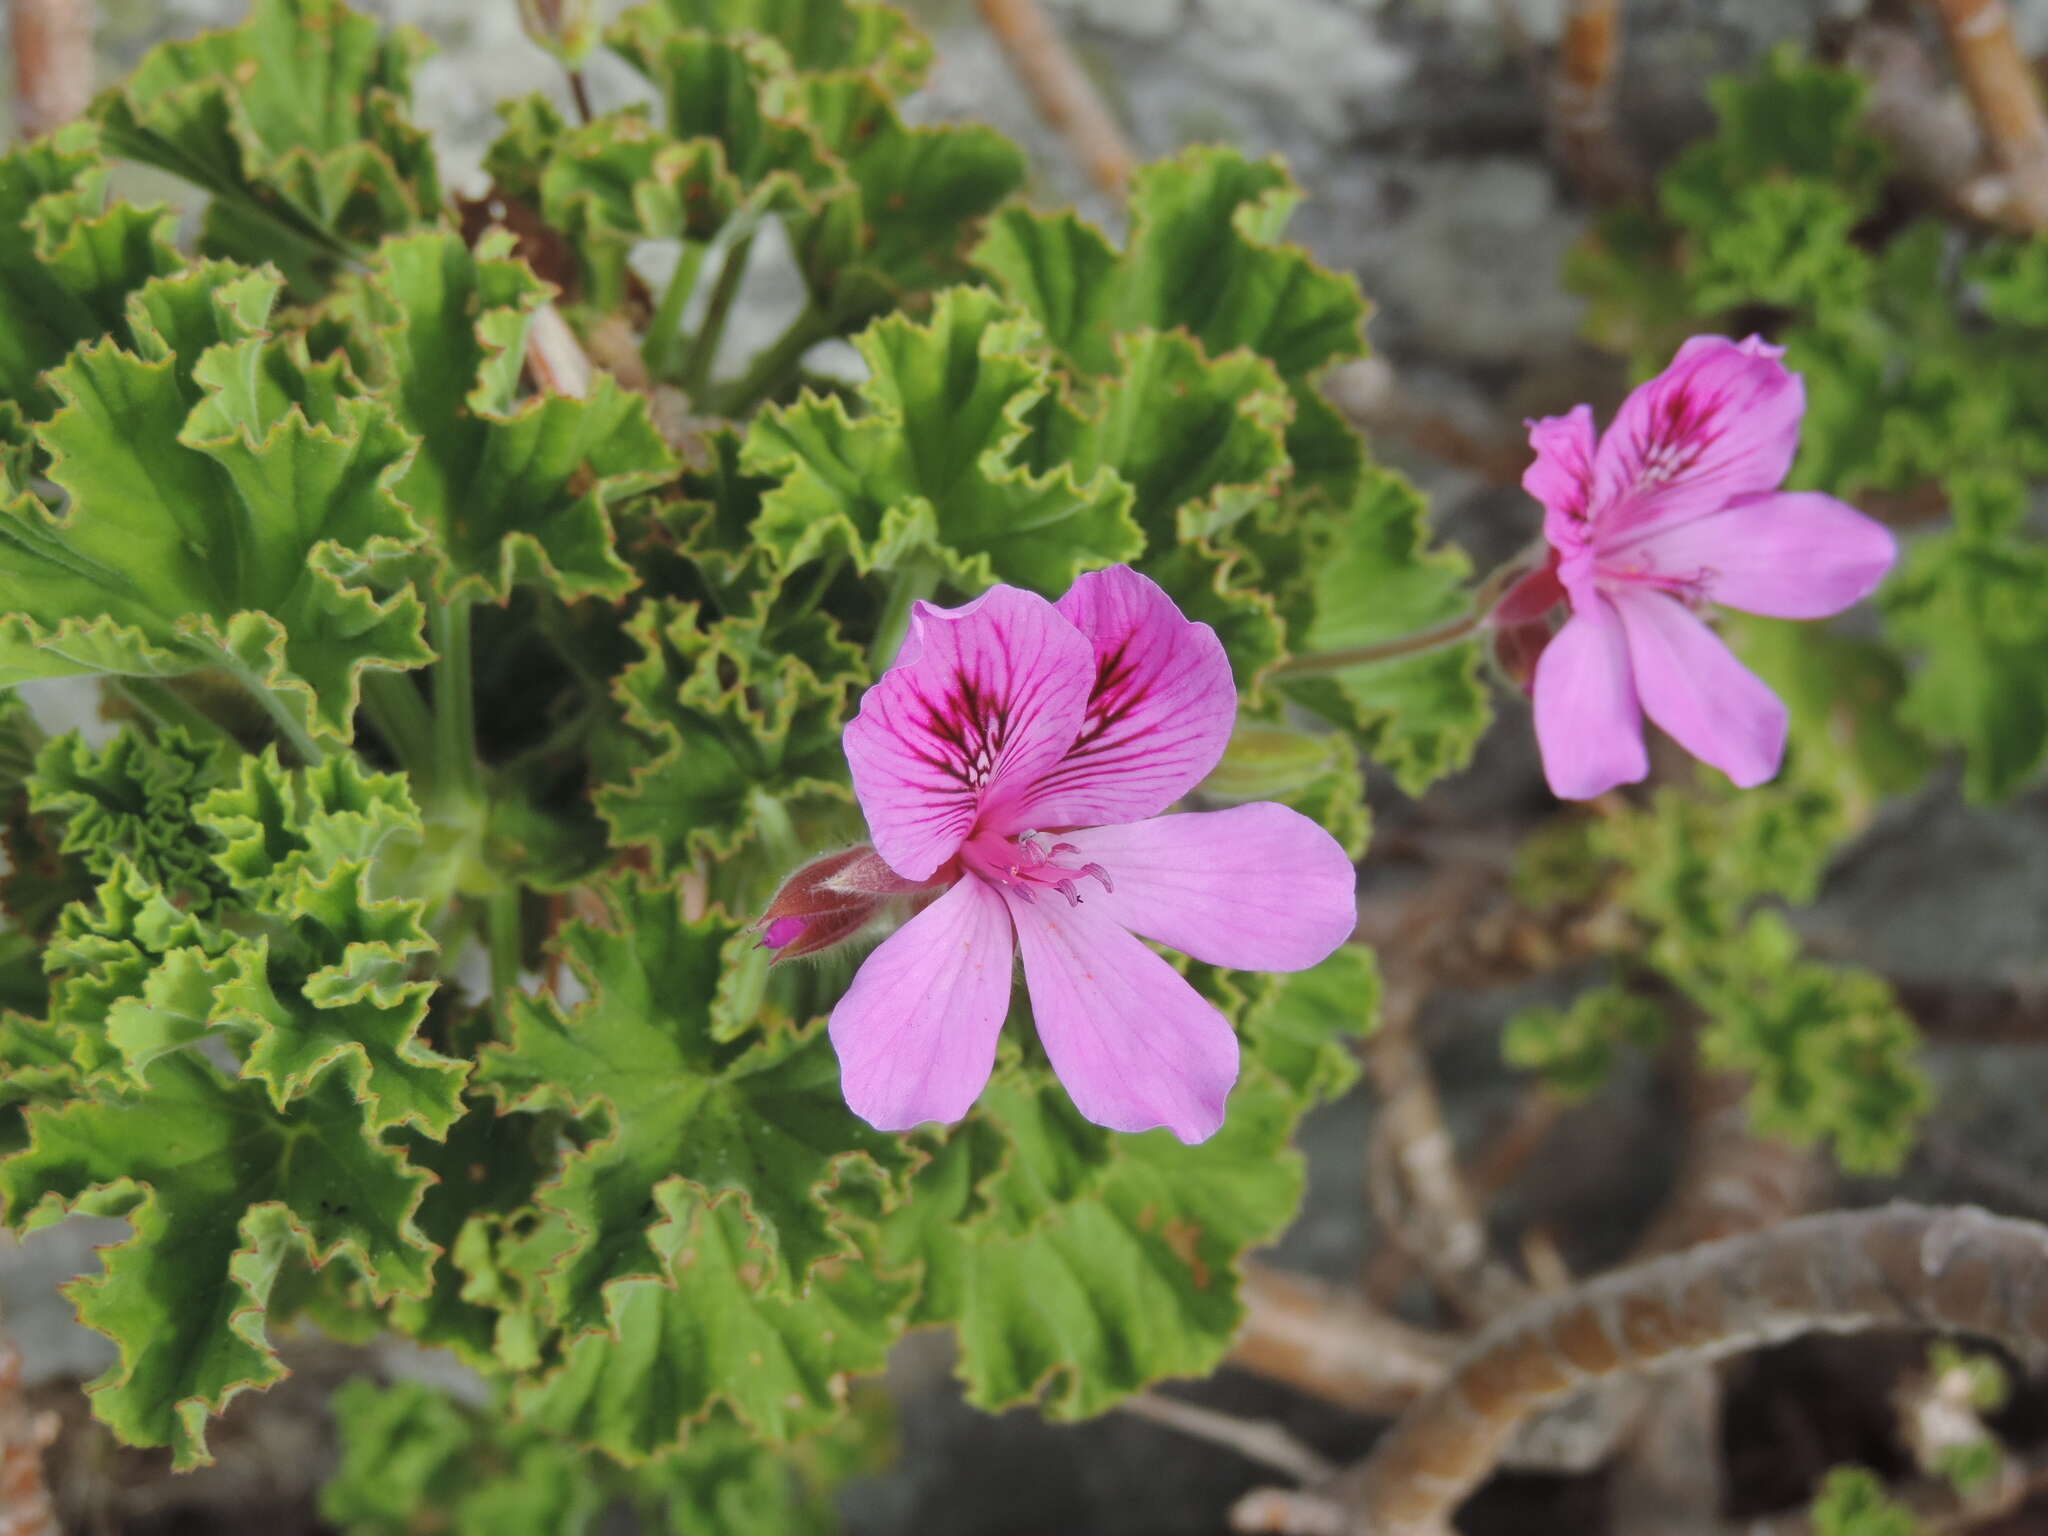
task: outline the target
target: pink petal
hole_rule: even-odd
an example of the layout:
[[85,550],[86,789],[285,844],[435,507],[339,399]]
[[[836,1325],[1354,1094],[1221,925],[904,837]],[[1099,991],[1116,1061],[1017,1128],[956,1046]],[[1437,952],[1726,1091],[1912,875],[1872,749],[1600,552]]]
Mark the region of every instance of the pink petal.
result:
[[1203,1142],[1219,1128],[1239,1064],[1238,1042],[1227,1020],[1168,964],[1091,904],[1076,906],[1046,898],[1027,903],[1007,892],[1039,1035],[1056,1072],[1083,1116],[1112,1130],[1132,1132],[1164,1126],[1185,1143]]
[[1529,442],[1536,458],[1523,473],[1523,488],[1548,511],[1570,517],[1583,517],[1590,499],[1596,438],[1591,406],[1579,405],[1563,416],[1528,420]]
[[1081,576],[1056,606],[1094,647],[1086,720],[1071,750],[1053,770],[1004,807],[992,826],[998,831],[1128,822],[1155,815],[1187,793],[1213,769],[1229,742],[1238,700],[1226,653],[1211,627],[1185,619],[1168,595],[1146,576],[1120,566]]
[[1086,881],[1083,902],[1098,915],[1211,965],[1288,972],[1316,965],[1349,937],[1356,925],[1356,871],[1340,844],[1312,820],[1279,804],[1255,803],[1217,812],[1171,815],[1134,823],[1073,831],[1060,836],[1080,850],[1077,859],[1102,865],[1112,885],[1107,892]]
[[952,1122],[965,1114],[987,1083],[1012,986],[1012,929],[1001,898],[981,881],[967,876],[903,926],[869,956],[832,1012],[828,1030],[841,1064],[843,1093],[852,1112],[884,1132],[905,1130],[929,1120]]
[[[1811,491],[1744,496],[1718,512],[1652,530],[1629,546],[1625,560],[1663,578],[1697,585],[1709,600],[1749,612],[1788,619],[1822,618],[1842,611],[1869,595],[1894,563],[1898,550],[1892,534],[1882,525],[1833,497]],[[1602,563],[1610,570],[1615,562],[1611,556]]]
[[1793,462],[1804,408],[1803,382],[1778,360],[1781,351],[1752,338],[1738,345],[1722,337],[1705,336],[1686,341],[1669,368],[1631,393],[1601,440],[1595,457],[1593,515],[1604,548],[1622,536],[1718,510],[1735,496],[1776,490]]
[[876,850],[897,873],[911,880],[927,880],[956,852],[984,805],[1035,783],[1059,762],[1082,728],[1095,668],[1089,642],[1047,600],[1021,589],[999,585],[971,603],[949,610],[918,602],[899,660],[866,694],[843,738],[852,778]]
[[1753,787],[1776,775],[1787,735],[1787,711],[1775,693],[1739,662],[1715,634],[1679,600],[1655,590],[1633,589],[1615,594],[1614,605],[1621,617],[1643,711],[1692,755],[1723,771],[1739,787]]
[[1605,599],[1595,598],[1592,607],[1573,616],[1543,650],[1536,666],[1533,688],[1535,726],[1546,776],[1553,793],[1565,799],[1590,799],[1622,784],[1640,781],[1649,770],[1627,643],[1619,620]]

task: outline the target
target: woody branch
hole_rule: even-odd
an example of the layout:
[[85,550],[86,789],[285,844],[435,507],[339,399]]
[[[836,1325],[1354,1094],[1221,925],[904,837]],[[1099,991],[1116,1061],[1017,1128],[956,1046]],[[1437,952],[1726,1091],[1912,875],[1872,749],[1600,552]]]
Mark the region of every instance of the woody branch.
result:
[[1973,1208],[1939,1209],[1900,1203],[1868,1211],[1836,1212],[1794,1220],[1768,1231],[1730,1238],[1610,1273],[1562,1295],[1540,1298],[1479,1335],[1442,1385],[1417,1402],[1368,1456],[1328,1487],[1323,1502],[1346,1510],[1346,1536],[1443,1536],[1453,1509],[1487,1476],[1524,1418],[1550,1403],[1620,1374],[1719,1358],[1810,1332],[1851,1332],[1890,1326],[1964,1331],[2026,1351],[2048,1342],[2048,1225],[1993,1216]]
[[2004,0],[1929,0],[1948,41],[1958,71],[1982,127],[1997,167],[1997,175],[1974,191],[1969,200],[1981,215],[2028,231],[2048,226],[2048,113],[2044,113],[2039,83],[2017,44]]

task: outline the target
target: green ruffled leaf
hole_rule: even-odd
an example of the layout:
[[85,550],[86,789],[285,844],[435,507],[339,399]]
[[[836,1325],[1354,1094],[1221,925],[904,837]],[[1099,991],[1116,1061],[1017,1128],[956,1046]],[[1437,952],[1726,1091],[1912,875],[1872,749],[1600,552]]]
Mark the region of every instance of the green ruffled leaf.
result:
[[135,1231],[130,1241],[102,1250],[103,1272],[66,1287],[82,1321],[116,1341],[122,1358],[90,1387],[97,1414],[130,1444],[171,1446],[181,1469],[208,1461],[205,1421],[246,1388],[268,1386],[285,1373],[267,1339],[266,1308],[279,1270],[288,1260],[345,1264],[359,1273],[373,1300],[426,1291],[435,1252],[413,1224],[426,1179],[365,1135],[359,1107],[338,1075],[330,1075],[286,1117],[274,1112],[257,1085],[229,1083],[207,1062],[187,1054],[157,1063],[143,1092],[30,1110],[27,1147],[0,1163],[0,1187],[12,1224],[29,1232],[71,1213],[127,1217]]
[[108,878],[123,863],[201,914],[230,892],[230,879],[211,858],[208,842],[195,817],[198,801],[227,778],[229,750],[222,744],[200,742],[176,728],[151,739],[125,730],[97,752],[74,732],[50,740],[37,755],[27,786],[30,811],[62,824],[59,852],[78,858],[95,877]]
[[1768,912],[1752,919],[1738,939],[1715,956],[1716,966],[1689,989],[1711,1016],[1700,1045],[1709,1064],[1751,1077],[1750,1114],[1760,1131],[1806,1144],[1827,1137],[1836,1162],[1852,1172],[1887,1173],[1897,1169],[1910,1151],[1933,1096],[1918,1062],[1920,1035],[1882,976],[1803,961],[1801,941],[1782,919]]
[[1958,481],[1954,487],[1955,528],[1915,542],[1882,597],[1889,632],[1898,643],[1922,657],[1900,708],[1903,720],[1935,739],[1964,748],[1966,788],[1975,800],[2000,799],[2034,777],[2048,753],[2048,610],[2039,599],[2048,578],[2048,545],[2024,531],[2025,496],[2018,485],[2002,477],[1985,476]]
[[[837,1062],[821,1030],[770,1020],[761,1032],[735,1037],[722,1015],[733,1005],[720,988],[750,940],[740,926],[718,914],[685,920],[677,892],[626,882],[605,889],[609,926],[573,925],[557,940],[569,964],[592,990],[591,1000],[566,1013],[548,996],[512,1000],[509,1044],[486,1051],[478,1080],[496,1091],[508,1110],[563,1109],[582,1120],[589,1137],[538,1201],[565,1222],[569,1248],[547,1277],[547,1293],[560,1323],[574,1332],[607,1328],[616,1309],[644,1319],[653,1300],[612,1301],[618,1283],[657,1275],[702,1218],[734,1248],[735,1284],[747,1294],[800,1291],[816,1266],[845,1260],[851,1240],[832,1209],[832,1192],[843,1180],[873,1181],[904,1163],[903,1144],[855,1121],[840,1095]],[[667,1238],[656,1234],[666,1212]]]
[[[408,1123],[439,1137],[456,1117],[468,1065],[429,1051],[418,1034],[433,984],[412,979],[411,964],[436,948],[422,925],[421,903],[373,894],[373,861],[395,836],[415,841],[422,830],[399,779],[368,774],[347,754],[311,771],[288,772],[272,753],[241,760],[239,782],[213,787],[224,775],[218,753],[197,754],[179,733],[150,746],[125,733],[97,760],[69,737],[44,752],[31,787],[37,803],[71,817],[65,836],[105,878],[97,910],[70,912],[49,961],[71,1020],[96,1021],[136,1082],[146,1081],[151,1064],[218,1029],[244,1047],[242,1077],[264,1083],[281,1111],[339,1066],[373,1131]],[[150,793],[155,827],[182,861],[168,861],[153,843],[127,846],[140,816],[117,809],[120,798]]]
[[609,1490],[597,1467],[575,1448],[551,1440],[498,1414],[471,1411],[423,1383],[401,1381],[385,1388],[363,1377],[344,1382],[329,1401],[341,1439],[341,1464],[320,1490],[320,1514],[353,1536],[412,1536],[424,1527],[458,1536],[571,1536],[588,1530],[609,1501]]
[[797,86],[795,113],[813,129],[844,170],[844,180],[833,194],[785,221],[815,312],[829,331],[849,328],[923,293],[973,278],[967,251],[982,219],[1024,184],[1026,167],[1021,149],[992,129],[970,123],[911,127],[904,125],[886,88],[869,74],[840,74],[802,79]]
[[1686,150],[1658,188],[1665,209],[1678,222],[1700,230],[1725,217],[1725,209],[1749,187],[1768,181],[1803,180],[1837,187],[1862,212],[1876,199],[1889,162],[1881,141],[1864,125],[1869,86],[1853,71],[1809,63],[1789,44],[1773,51],[1753,77],[1724,76],[1708,86],[1718,119],[1717,134]]
[[1010,1141],[1011,1161],[986,1187],[992,1214],[974,1222],[920,1219],[919,1205],[960,1180],[955,1153],[920,1173],[903,1220],[918,1223],[928,1265],[949,1282],[928,1291],[913,1322],[955,1320],[960,1334],[960,1371],[971,1401],[987,1410],[1033,1400],[1052,1418],[1088,1417],[1162,1377],[1204,1375],[1222,1358],[1241,1320],[1236,1267],[1239,1256],[1283,1227],[1302,1194],[1301,1160],[1286,1147],[1294,1117],[1288,1093],[1254,1069],[1239,1081],[1224,1128],[1206,1144],[1187,1148],[1163,1133],[1120,1138],[1080,1120],[1057,1085],[1012,1067],[991,1084],[980,1110]]
[[[107,200],[108,171],[98,154],[98,132],[90,123],[74,123],[0,157],[0,397],[42,416],[57,404],[39,376],[62,361],[74,346],[122,329],[126,297],[150,279],[175,270],[183,261],[171,244],[171,216],[160,207],[140,208]],[[25,481],[0,471],[0,499],[25,487]]]
[[520,1415],[556,1434],[595,1446],[628,1465],[689,1446],[701,1418],[728,1409],[758,1438],[779,1443],[832,1423],[844,1414],[849,1376],[879,1371],[902,1326],[915,1281],[882,1272],[870,1250],[852,1247],[818,1261],[800,1292],[782,1296],[762,1287],[760,1274],[779,1242],[769,1220],[748,1216],[746,1196],[734,1192],[708,1197],[700,1187],[677,1178],[656,1191],[662,1219],[645,1234],[660,1267],[653,1274],[606,1287],[606,1331],[586,1333],[572,1343],[559,1369],[514,1397]]
[[786,867],[849,819],[850,796],[840,735],[856,687],[865,679],[859,656],[830,635],[830,620],[811,621],[824,631],[825,676],[798,653],[770,642],[762,618],[734,618],[706,626],[694,605],[647,603],[626,627],[644,654],[614,685],[628,724],[652,745],[627,779],[601,786],[595,800],[617,846],[647,848],[658,872],[706,860],[723,864],[750,841],[761,843],[770,860]]
[[351,249],[367,247],[386,234],[438,219],[441,195],[432,146],[405,118],[412,68],[427,50],[424,37],[408,28],[384,36],[378,24],[333,0],[256,0],[243,26],[156,47],[122,86],[104,93],[92,106],[112,152],[162,167],[212,193],[204,241],[211,250],[245,260],[282,259],[296,281],[311,285],[330,273]]
[[1030,446],[1042,469],[1065,463],[1084,482],[1106,466],[1135,488],[1134,514],[1152,549],[1222,533],[1256,507],[1278,498],[1290,473],[1284,434],[1293,413],[1292,401],[1271,365],[1243,350],[1211,361],[1186,334],[1141,331],[1118,336],[1116,375],[1097,382],[1073,410],[1055,410]]
[[1130,192],[1131,237],[1121,255],[1074,214],[1042,216],[1013,205],[995,219],[974,258],[1003,292],[1034,314],[1055,346],[1082,371],[1101,375],[1117,371],[1115,337],[1126,330],[1184,328],[1213,357],[1244,347],[1268,359],[1290,384],[1307,380],[1334,360],[1362,355],[1365,306],[1353,279],[1320,269],[1303,250],[1277,243],[1301,193],[1278,161],[1249,161],[1235,150],[1206,145],[1138,170]]
[[653,0],[627,16],[625,27],[648,32],[676,28],[706,32],[715,36],[773,44],[795,70],[807,73],[870,70],[895,93],[907,93],[922,83],[932,52],[899,9],[870,0]]
[[1664,1038],[1667,1022],[1664,1010],[1648,998],[1608,985],[1580,994],[1567,1009],[1542,1007],[1519,1012],[1508,1021],[1502,1036],[1503,1055],[1508,1064],[1537,1073],[1553,1091],[1573,1099],[1588,1096],[1604,1085],[1623,1049],[1651,1049]]
[[130,300],[131,352],[111,340],[82,349],[45,378],[64,405],[39,431],[52,459],[48,475],[70,498],[60,517],[26,494],[0,508],[0,575],[15,611],[0,619],[0,684],[84,673],[171,674],[218,666],[274,698],[288,726],[314,737],[348,741],[363,669],[417,667],[431,658],[420,638],[422,610],[410,591],[382,599],[368,585],[379,569],[418,543],[419,531],[389,488],[410,447],[381,404],[350,396],[336,368],[310,364],[292,343],[267,341],[261,328],[277,289],[274,279],[211,262],[147,285]]
[[646,1468],[627,1469],[491,1409],[464,1406],[423,1383],[401,1381],[385,1387],[360,1378],[344,1383],[331,1400],[342,1443],[341,1465],[321,1491],[321,1514],[352,1536],[416,1536],[423,1528],[458,1536],[590,1536],[608,1507],[631,1506],[648,1528],[687,1533],[691,1536],[823,1536],[837,1528],[825,1495],[832,1476],[859,1456],[859,1425],[823,1445],[805,1444],[794,1457],[761,1447],[727,1414],[694,1426],[682,1451]]
[[1830,1470],[1813,1504],[1810,1517],[1816,1536],[1921,1536],[1921,1525],[1909,1508],[1892,1500],[1882,1479],[1866,1468],[1845,1466]]
[[516,583],[543,586],[565,597],[623,595],[634,578],[615,550],[608,510],[622,499],[669,478],[675,464],[647,414],[646,402],[599,372],[587,398],[517,398],[519,374],[534,313],[548,291],[522,262],[509,258],[510,237],[488,236],[473,253],[452,233],[429,233],[386,242],[355,305],[371,379],[397,396],[401,421],[422,443],[395,491],[434,535],[441,595],[503,600]]
[[1131,514],[1133,489],[1104,467],[1083,482],[1065,465],[1037,474],[1020,459],[1031,413],[1053,386],[1053,376],[1035,353],[1036,327],[986,290],[957,289],[940,296],[929,325],[891,315],[855,339],[872,373],[859,392],[866,409],[854,416],[837,397],[808,396],[755,418],[741,462],[748,472],[782,479],[766,498],[753,532],[786,572],[814,559],[844,554],[862,573],[922,567],[971,592],[1000,580],[1057,594],[1081,571],[1135,557],[1143,537]]
[[[1304,643],[1310,653],[1345,651],[1397,638],[1457,617],[1470,608],[1464,584],[1470,565],[1459,551],[1426,547],[1424,502],[1407,481],[1389,470],[1367,470],[1337,529],[1335,544],[1313,574],[1314,617]],[[1491,720],[1491,707],[1480,676],[1478,643],[1467,641],[1424,653],[1347,668],[1310,687],[1287,686],[1319,710],[1334,704],[1358,728],[1367,751],[1412,795],[1466,764]]]

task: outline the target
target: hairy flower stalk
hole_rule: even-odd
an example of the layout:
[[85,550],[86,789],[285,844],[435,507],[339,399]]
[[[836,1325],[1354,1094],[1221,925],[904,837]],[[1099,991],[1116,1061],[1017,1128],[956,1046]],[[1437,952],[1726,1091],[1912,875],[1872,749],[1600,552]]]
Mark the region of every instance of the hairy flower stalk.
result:
[[1685,342],[1669,368],[1631,393],[1604,435],[1596,436],[1590,406],[1529,424],[1534,459],[1523,486],[1544,506],[1551,561],[1506,596],[1498,623],[1518,629],[1510,649],[1526,658],[1529,624],[1562,602],[1572,616],[1534,661],[1535,722],[1547,779],[1561,798],[1589,798],[1646,776],[1645,714],[1692,754],[1746,788],[1771,779],[1781,762],[1788,721],[1783,703],[1727,649],[1699,615],[1708,602],[1770,617],[1809,619],[1837,614],[1869,594],[1896,560],[1895,542],[1884,527],[1829,495],[1778,490],[1794,459],[1805,402],[1801,379],[1781,365],[1782,347],[1705,335]]
[[1221,643],[1145,577],[1119,567],[1082,577],[1058,603],[1003,585],[954,610],[916,602],[903,648],[843,734],[854,784],[874,846],[818,862],[791,879],[763,919],[765,941],[781,955],[812,952],[858,929],[881,902],[910,891],[938,894],[867,959],[829,1020],[848,1104],[885,1131],[960,1118],[986,1085],[1011,992],[1013,956],[1020,952],[1040,1040],[1082,1114],[1117,1131],[1166,1127],[1187,1143],[1213,1135],[1238,1072],[1239,1048],[1229,1022],[1140,937],[1225,967],[1290,971],[1318,964],[1349,936],[1355,923],[1355,874],[1340,845],[1302,814],[1262,802],[1213,813],[1160,815],[1202,780],[1222,755],[1235,721],[1236,693]]

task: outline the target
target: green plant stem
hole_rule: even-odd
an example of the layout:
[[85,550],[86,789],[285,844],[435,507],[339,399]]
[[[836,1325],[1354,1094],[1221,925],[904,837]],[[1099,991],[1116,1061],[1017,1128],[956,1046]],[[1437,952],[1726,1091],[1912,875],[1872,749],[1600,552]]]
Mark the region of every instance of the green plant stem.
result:
[[680,385],[693,403],[704,398],[728,320],[742,284],[755,238],[752,229],[748,228],[728,245],[708,299],[704,316],[685,356],[679,379]]
[[713,402],[717,414],[731,418],[742,416],[757,404],[780,393],[797,376],[803,357],[812,347],[834,333],[828,315],[814,306],[806,308],[778,339],[753,359],[744,373],[727,387],[717,392]]
[[1469,638],[1484,626],[1488,614],[1476,611],[1444,623],[1368,645],[1290,658],[1275,669],[1274,676],[1285,677],[1317,676],[1375,663],[1421,655],[1457,644]]
[[669,379],[677,365],[683,313],[694,290],[708,247],[707,242],[684,240],[676,266],[664,290],[642,346],[642,357],[650,373],[657,378]]
[[878,676],[893,661],[907,631],[912,606],[917,600],[929,597],[936,588],[939,574],[935,567],[923,560],[913,560],[894,574],[884,610],[868,653],[870,670]]
[[407,675],[380,669],[366,672],[363,679],[363,707],[370,720],[416,785],[415,795],[423,795],[435,771],[435,721],[423,697]]
[[316,766],[325,761],[327,751],[311,734],[281,697],[244,666],[228,665],[224,669],[239,682],[274,724],[283,738],[289,743],[304,766]]
[[139,677],[120,677],[109,680],[116,692],[159,728],[180,727],[200,741],[223,743],[240,750],[240,746],[228,730],[166,684],[155,679]]
[[486,923],[492,996],[500,1001],[518,988],[523,933],[522,922],[522,890],[514,884],[492,893],[486,900]]
[[430,639],[440,658],[434,670],[434,781],[439,791],[475,799],[481,784],[477,750],[471,646],[472,604],[466,596],[435,603],[430,614]]
[[1498,603],[1514,583],[1537,567],[1545,547],[1537,541],[1494,569],[1473,589],[1471,610],[1461,616],[1365,646],[1293,657],[1277,666],[1273,675],[1283,678],[1317,676],[1382,662],[1413,657],[1444,649],[1469,639],[1487,626]]

